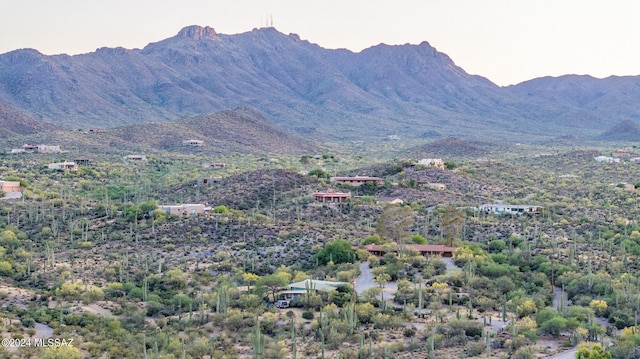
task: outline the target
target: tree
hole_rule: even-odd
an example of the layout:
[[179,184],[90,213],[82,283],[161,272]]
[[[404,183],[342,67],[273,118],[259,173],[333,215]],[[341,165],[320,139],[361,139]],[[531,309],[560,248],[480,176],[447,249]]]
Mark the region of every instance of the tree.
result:
[[607,308],[607,304],[606,302],[602,300],[597,300],[595,299],[590,302],[589,306],[597,315],[601,315]]
[[427,244],[427,239],[423,236],[419,234],[416,234],[411,237],[412,242],[418,244]]
[[461,240],[462,229],[464,225],[464,212],[453,206],[449,205],[443,208],[441,215],[441,224],[446,240],[446,244],[449,246],[454,246],[454,241]]
[[566,319],[558,316],[548,320],[541,325],[540,329],[544,332],[549,334],[555,337],[558,337],[562,331],[566,328],[567,323]]
[[276,300],[277,293],[280,288],[284,287],[288,284],[284,277],[277,275],[273,274],[271,275],[263,276],[256,281],[256,287],[263,288],[271,293],[273,302],[277,301]]
[[248,291],[252,290],[251,289],[251,282],[256,282],[259,278],[259,276],[253,273],[244,273],[243,278],[244,281],[248,283]]
[[409,236],[406,228],[412,226],[415,220],[413,210],[408,206],[395,206],[387,205],[378,218],[376,229],[377,234],[383,239],[399,243],[405,243]]
[[330,261],[336,264],[341,263],[353,263],[355,260],[355,252],[352,248],[352,244],[350,242],[340,239],[335,240],[325,244],[322,250],[314,255],[314,260],[316,260],[320,263],[324,265],[330,262]]
[[448,162],[444,162],[444,165],[446,169],[451,170],[457,168],[458,166],[455,162],[451,161],[446,161]]
[[578,359],[612,359],[612,355],[604,350],[600,344],[594,343],[585,342],[580,344],[576,353],[575,358]]

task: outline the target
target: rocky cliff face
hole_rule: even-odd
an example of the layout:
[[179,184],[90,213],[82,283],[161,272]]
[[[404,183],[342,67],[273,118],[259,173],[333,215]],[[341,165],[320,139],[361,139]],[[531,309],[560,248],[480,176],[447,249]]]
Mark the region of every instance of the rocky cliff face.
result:
[[207,26],[203,27],[195,25],[189,26],[182,29],[178,33],[177,37],[184,37],[189,38],[194,40],[209,39],[214,39],[217,34],[213,28]]

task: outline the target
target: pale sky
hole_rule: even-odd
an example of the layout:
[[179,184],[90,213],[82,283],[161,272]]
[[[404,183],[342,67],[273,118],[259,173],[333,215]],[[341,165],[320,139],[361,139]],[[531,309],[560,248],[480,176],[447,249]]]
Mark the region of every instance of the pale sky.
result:
[[455,63],[469,73],[484,76],[502,87],[538,77],[571,74],[588,74],[599,78],[614,75],[640,75],[640,0],[327,0],[31,0],[0,0],[0,54],[20,48],[34,48],[45,54],[74,54],[91,52],[100,47],[142,48],[147,44],[173,36],[184,26],[192,25],[211,26],[219,33],[234,34],[245,32],[264,25],[268,16],[272,16],[274,28],[285,34],[296,33],[303,39],[327,48],[347,48],[355,52],[379,44],[417,44],[426,40],[439,51],[448,54]]

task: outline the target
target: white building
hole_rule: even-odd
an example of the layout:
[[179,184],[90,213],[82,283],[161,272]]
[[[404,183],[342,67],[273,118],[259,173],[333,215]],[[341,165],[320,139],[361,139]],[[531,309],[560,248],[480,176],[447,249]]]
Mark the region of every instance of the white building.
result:
[[597,162],[614,163],[618,163],[620,162],[620,158],[616,158],[604,156],[597,156],[599,157],[594,157],[594,160]]
[[438,158],[423,158],[416,163],[416,165],[422,165],[428,167],[433,167],[441,169],[445,168],[444,162],[442,159]]
[[484,204],[480,206],[479,205],[478,210],[493,214],[521,214],[525,213],[532,214],[540,214],[543,207],[535,205],[521,205],[499,204]]

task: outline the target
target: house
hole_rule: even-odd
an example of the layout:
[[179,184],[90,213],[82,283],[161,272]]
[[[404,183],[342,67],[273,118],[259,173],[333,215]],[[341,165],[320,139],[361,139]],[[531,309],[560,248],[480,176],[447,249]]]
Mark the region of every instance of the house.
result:
[[94,161],[90,159],[74,159],[74,162],[79,165],[88,165]]
[[188,146],[198,147],[203,145],[203,141],[201,140],[195,140],[191,139],[189,140],[185,140],[181,143],[183,143],[183,145]]
[[48,169],[67,171],[74,171],[78,170],[78,165],[74,162],[73,162],[65,161],[67,162],[53,163],[47,165]]
[[378,205],[384,204],[399,205],[404,204],[404,202],[401,198],[397,197],[379,197],[377,198],[376,199],[376,204],[380,204]]
[[[405,249],[412,249],[418,251],[423,256],[436,256],[448,258],[453,257],[453,253],[458,249],[455,247],[449,247],[442,245],[405,244],[401,246]],[[351,247],[355,250],[362,249],[367,250],[371,254],[379,257],[383,257],[389,251],[396,253],[398,252],[398,247],[393,248],[383,245],[370,244],[362,247],[355,246]]]
[[222,177],[211,177],[207,178],[199,178],[197,182],[197,185],[201,186],[204,185],[208,185],[219,182],[221,181]]
[[351,192],[344,193],[340,192],[317,192],[313,194],[313,196],[317,202],[324,203],[341,203],[346,202],[347,199],[352,197]]
[[447,186],[443,183],[439,183],[429,182],[428,180],[424,179],[420,179],[416,182],[419,186],[429,188],[435,190],[445,190]]
[[42,145],[37,145],[37,150],[40,152],[61,152],[60,146],[58,145],[44,145],[40,144]]
[[125,160],[133,162],[138,162],[147,161],[147,160],[146,156],[142,155],[128,155],[124,157],[124,161]]
[[359,186],[366,183],[372,183],[378,185],[384,184],[385,180],[382,178],[377,177],[359,176],[353,177],[331,177],[330,182],[340,183],[347,184],[354,186]]
[[350,284],[346,282],[335,282],[319,280],[307,279],[299,282],[292,283],[287,286],[290,289],[279,292],[278,296],[280,300],[287,300],[292,301],[300,298],[305,295],[307,291],[320,292],[330,292],[336,290],[342,286]]
[[483,211],[487,213],[498,214],[521,214],[525,213],[530,214],[540,214],[543,207],[535,205],[520,205],[498,204],[484,204],[480,206],[479,205],[478,210]]
[[7,199],[17,199],[22,197],[22,190],[19,182],[15,181],[0,181],[0,190],[5,193],[4,197],[0,198]]
[[427,167],[434,167],[440,169],[445,169],[444,161],[442,159],[438,158],[424,158],[415,163],[414,166],[421,165]]
[[207,168],[216,169],[221,169],[226,167],[226,164],[224,163],[203,163],[202,166],[202,168],[207,169]]
[[176,215],[181,216],[191,215],[202,214],[211,209],[203,204],[181,204],[177,205],[162,205],[158,207],[170,215]]
[[596,156],[598,157],[594,157],[594,159],[596,162],[615,163],[619,163],[621,159],[617,158],[610,157],[604,156]]
[[32,145],[24,144],[21,148],[17,148],[11,149],[11,153],[15,154],[16,153],[22,153],[27,152],[25,153],[42,152],[47,153],[58,152],[62,152],[59,145],[42,145],[44,144],[36,145]]
[[629,158],[631,157],[631,153],[630,150],[620,149],[618,149],[613,153],[613,157],[616,158]]

